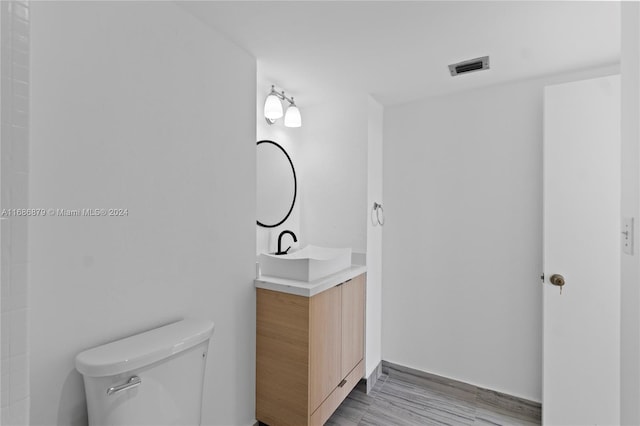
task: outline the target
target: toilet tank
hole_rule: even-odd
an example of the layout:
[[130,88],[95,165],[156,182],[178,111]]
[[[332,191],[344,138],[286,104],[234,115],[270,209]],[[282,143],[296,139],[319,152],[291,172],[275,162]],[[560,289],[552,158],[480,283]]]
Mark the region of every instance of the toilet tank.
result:
[[200,319],[187,319],[87,350],[76,356],[76,369],[83,375],[90,426],[149,425],[200,425],[204,376],[209,340],[215,327],[212,321]]

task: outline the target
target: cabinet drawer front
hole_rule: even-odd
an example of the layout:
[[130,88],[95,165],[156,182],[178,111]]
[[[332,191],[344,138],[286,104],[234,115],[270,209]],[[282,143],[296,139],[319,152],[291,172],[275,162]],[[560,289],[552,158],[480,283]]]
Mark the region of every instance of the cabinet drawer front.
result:
[[316,410],[311,416],[309,424],[313,426],[322,426],[327,421],[340,405],[357,384],[364,374],[364,361],[361,361],[343,380],[344,384],[335,388],[333,392],[329,396]]
[[331,416],[340,405],[343,400],[343,393],[341,388],[335,388],[333,392],[322,403],[315,411],[310,417],[308,425],[312,426],[322,426]]
[[361,360],[351,372],[344,379],[345,383],[340,389],[342,393],[342,399],[345,399],[353,389],[357,385],[364,375],[364,360]]

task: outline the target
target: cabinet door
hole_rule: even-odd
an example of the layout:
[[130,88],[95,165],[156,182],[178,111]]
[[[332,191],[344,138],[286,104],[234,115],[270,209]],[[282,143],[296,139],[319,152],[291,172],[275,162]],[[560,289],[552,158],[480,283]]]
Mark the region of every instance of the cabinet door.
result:
[[342,290],[342,344],[341,367],[341,378],[346,377],[351,371],[364,357],[364,335],[365,329],[364,325],[365,317],[365,273],[347,282],[341,286]]
[[337,286],[311,297],[309,307],[309,325],[310,329],[309,342],[309,409],[311,414],[323,402],[342,380],[341,369],[341,335],[342,319],[341,286]]

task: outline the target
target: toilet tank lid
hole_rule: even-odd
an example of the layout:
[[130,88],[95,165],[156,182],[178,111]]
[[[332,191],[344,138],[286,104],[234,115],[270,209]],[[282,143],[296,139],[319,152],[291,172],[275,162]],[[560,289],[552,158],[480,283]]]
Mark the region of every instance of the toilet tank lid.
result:
[[209,339],[214,331],[214,324],[211,320],[190,318],[122,339],[84,351],[76,356],[76,369],[85,376],[100,377],[115,375],[149,365],[195,346]]

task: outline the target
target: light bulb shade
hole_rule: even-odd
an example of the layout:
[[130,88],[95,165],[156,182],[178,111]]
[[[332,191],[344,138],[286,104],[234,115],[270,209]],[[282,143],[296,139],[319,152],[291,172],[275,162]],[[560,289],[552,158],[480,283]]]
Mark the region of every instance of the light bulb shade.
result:
[[284,125],[287,127],[301,127],[301,115],[299,110],[295,104],[291,104],[287,109],[284,119]]
[[264,114],[265,118],[272,120],[277,120],[283,116],[283,111],[282,104],[279,98],[275,94],[270,94],[265,101],[264,110]]

